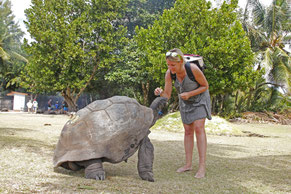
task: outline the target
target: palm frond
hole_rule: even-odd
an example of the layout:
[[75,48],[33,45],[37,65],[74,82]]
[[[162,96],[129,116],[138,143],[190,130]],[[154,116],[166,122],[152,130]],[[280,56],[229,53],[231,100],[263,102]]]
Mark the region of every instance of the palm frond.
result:
[[5,34],[1,35],[0,39],[0,43],[3,44],[4,41],[15,36],[14,34]]
[[289,31],[290,33],[290,28],[288,28],[288,26],[290,27],[290,8],[289,8],[286,0],[273,0],[272,4],[266,10],[265,24],[264,25],[268,34],[268,35],[271,39],[274,33],[280,34],[283,31]]
[[269,40],[267,40],[265,35],[261,29],[254,26],[248,23],[245,23],[245,29],[246,33],[249,38],[250,39],[253,51],[256,52],[261,49],[261,44],[262,42],[266,42]]
[[288,55],[278,47],[277,46],[271,56],[273,65],[272,64],[272,68],[268,75],[268,77],[270,81],[279,85],[282,87],[286,87],[288,88],[290,87],[289,80],[291,78],[290,69],[290,65],[289,63],[290,59]]
[[7,30],[5,28],[5,31],[0,34],[0,43],[1,45],[6,38],[7,34]]
[[282,42],[285,44],[291,44],[291,34],[287,34],[287,35],[283,37]]
[[275,26],[276,14],[275,16],[276,12],[275,10],[274,12],[274,7],[272,6],[270,6],[266,8],[266,13],[264,21],[265,32],[266,30],[267,34],[267,35],[270,40],[272,40],[273,36],[273,34],[276,30]]
[[273,64],[273,53],[272,49],[269,48],[268,47],[264,53],[264,63],[267,69],[268,69],[272,68]]
[[17,59],[22,61],[28,63],[28,60],[23,56],[13,51],[11,53],[12,57],[13,56]]
[[9,60],[10,57],[8,53],[7,54],[1,46],[0,48],[0,59],[1,57],[3,61],[5,61]]
[[278,57],[282,63],[282,65],[286,66],[284,67],[286,72],[287,73],[291,74],[291,58],[285,50],[279,47],[276,47]]
[[276,87],[272,87],[271,90],[271,94],[269,99],[269,103],[270,105],[274,105],[277,101],[279,97],[279,92],[277,88]]
[[264,26],[264,22],[266,13],[265,12],[265,8],[263,4],[261,4],[259,0],[252,0],[250,3],[250,4],[252,8],[253,18],[255,25],[260,26]]

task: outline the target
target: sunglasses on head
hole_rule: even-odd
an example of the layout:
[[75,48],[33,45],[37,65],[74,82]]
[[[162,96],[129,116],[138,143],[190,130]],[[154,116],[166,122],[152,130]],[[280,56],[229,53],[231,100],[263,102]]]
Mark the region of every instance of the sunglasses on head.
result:
[[176,52],[172,52],[170,51],[166,53],[166,57],[176,57],[180,55]]

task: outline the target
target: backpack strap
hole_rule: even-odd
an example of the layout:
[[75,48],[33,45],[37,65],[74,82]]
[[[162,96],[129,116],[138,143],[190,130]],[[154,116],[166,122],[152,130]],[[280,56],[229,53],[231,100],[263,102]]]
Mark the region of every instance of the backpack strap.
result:
[[[190,79],[190,80],[195,81],[196,81],[195,78],[191,69],[190,63],[188,62],[186,62],[185,65],[186,72],[188,76]],[[171,72],[170,72],[172,80],[175,81],[176,79],[176,74],[174,74]]]
[[188,61],[185,65],[186,70],[187,74],[190,79],[190,80],[195,81],[197,80],[195,80],[195,76],[194,76],[192,71],[191,68],[190,64]]

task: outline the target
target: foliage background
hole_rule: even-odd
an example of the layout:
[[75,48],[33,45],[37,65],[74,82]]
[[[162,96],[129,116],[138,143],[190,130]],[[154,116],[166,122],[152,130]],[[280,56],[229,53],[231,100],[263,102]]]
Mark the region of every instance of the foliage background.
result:
[[[235,117],[245,111],[261,111],[290,112],[290,53],[281,48],[290,38],[290,7],[285,0],[274,0],[270,6],[266,7],[257,0],[248,0],[245,10],[239,10],[237,6],[237,0],[221,1],[218,7],[213,7],[210,2],[203,0],[192,1],[188,0],[165,1],[143,0],[105,1],[91,0],[47,1],[33,0],[31,9],[26,10],[27,18],[26,22],[28,31],[35,40],[30,43],[25,40],[23,46],[20,39],[23,35],[16,23],[11,22],[14,16],[11,11],[11,5],[9,0],[1,0],[1,13],[2,21],[0,33],[1,37],[1,91],[7,91],[14,90],[28,92],[35,96],[39,94],[61,94],[68,103],[71,110],[77,110],[76,103],[81,95],[85,94],[90,96],[90,100],[102,99],[117,95],[125,95],[136,98],[140,103],[147,105],[154,99],[153,90],[164,85],[164,75],[167,68],[164,55],[166,51],[175,47],[179,47],[186,53],[193,53],[202,55],[207,66],[205,74],[209,83],[212,102],[212,113],[227,117]],[[174,92],[168,111],[175,111],[178,107],[177,98]]]

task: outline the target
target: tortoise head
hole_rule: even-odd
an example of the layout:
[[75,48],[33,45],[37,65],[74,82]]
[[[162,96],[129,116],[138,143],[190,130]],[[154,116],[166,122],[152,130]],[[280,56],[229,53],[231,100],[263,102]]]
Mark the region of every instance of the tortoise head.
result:
[[150,107],[153,111],[154,117],[153,122],[151,126],[153,126],[157,120],[161,117],[159,114],[160,111],[165,107],[166,107],[168,99],[169,98],[162,97],[158,97],[151,103]]

